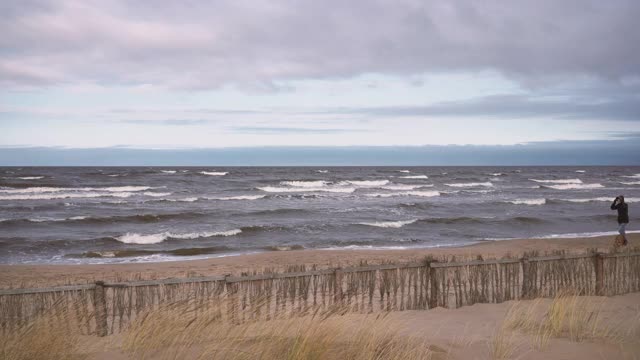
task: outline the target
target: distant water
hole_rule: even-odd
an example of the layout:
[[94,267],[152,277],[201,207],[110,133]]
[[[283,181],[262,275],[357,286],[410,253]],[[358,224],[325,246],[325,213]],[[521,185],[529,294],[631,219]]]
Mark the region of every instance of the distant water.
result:
[[588,236],[613,233],[616,228],[615,212],[608,209],[615,195],[624,194],[630,204],[631,230],[637,229],[639,211],[633,204],[640,202],[640,167],[369,167],[307,168],[303,167],[171,168],[0,168],[0,263],[108,263],[176,260],[293,249],[399,249],[417,247],[459,246],[480,241],[535,237]]

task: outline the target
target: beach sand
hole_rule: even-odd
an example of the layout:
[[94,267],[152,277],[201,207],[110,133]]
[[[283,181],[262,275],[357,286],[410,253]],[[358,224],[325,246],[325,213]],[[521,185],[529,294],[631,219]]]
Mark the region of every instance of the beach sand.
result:
[[[137,279],[154,279],[231,274],[240,274],[245,271],[268,269],[281,269],[293,265],[316,265],[320,267],[357,266],[361,261],[366,261],[370,264],[383,263],[400,263],[420,261],[430,254],[436,257],[453,256],[461,258],[474,258],[480,254],[485,258],[500,258],[504,256],[521,256],[524,252],[537,251],[541,254],[554,251],[565,251],[571,253],[580,253],[596,248],[600,251],[609,251],[613,242],[613,236],[575,238],[532,239],[489,241],[463,247],[431,248],[400,250],[308,250],[276,251],[254,254],[194,260],[151,263],[78,265],[0,265],[0,288],[44,287],[71,284],[79,284],[97,281],[119,281]],[[640,247],[640,234],[628,234],[629,247]]]

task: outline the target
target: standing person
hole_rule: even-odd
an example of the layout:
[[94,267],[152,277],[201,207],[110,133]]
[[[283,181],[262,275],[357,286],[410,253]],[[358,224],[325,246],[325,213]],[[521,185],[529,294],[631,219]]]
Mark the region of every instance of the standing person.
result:
[[621,196],[616,197],[611,206],[611,210],[617,210],[618,214],[617,218],[619,226],[618,231],[622,239],[622,246],[627,246],[628,242],[626,238],[626,226],[629,222],[628,209],[628,204],[624,200],[624,195],[619,195]]

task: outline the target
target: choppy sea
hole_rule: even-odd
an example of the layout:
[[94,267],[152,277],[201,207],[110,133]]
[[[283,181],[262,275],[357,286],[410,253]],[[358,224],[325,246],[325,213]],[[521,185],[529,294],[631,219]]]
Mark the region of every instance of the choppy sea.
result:
[[25,168],[0,168],[0,263],[112,263],[180,260],[294,249],[395,249],[458,246],[484,241],[530,238],[595,236],[616,233],[616,214],[608,208],[615,196],[623,194],[629,204],[631,222],[627,231],[638,229],[639,214],[634,203],[640,202],[640,167],[248,167],[117,167]]

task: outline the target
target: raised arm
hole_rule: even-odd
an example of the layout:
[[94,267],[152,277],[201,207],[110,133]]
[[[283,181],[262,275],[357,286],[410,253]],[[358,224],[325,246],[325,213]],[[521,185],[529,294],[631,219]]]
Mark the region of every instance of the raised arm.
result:
[[617,197],[616,197],[613,202],[611,206],[611,210],[617,210],[618,206],[617,202],[619,198]]

